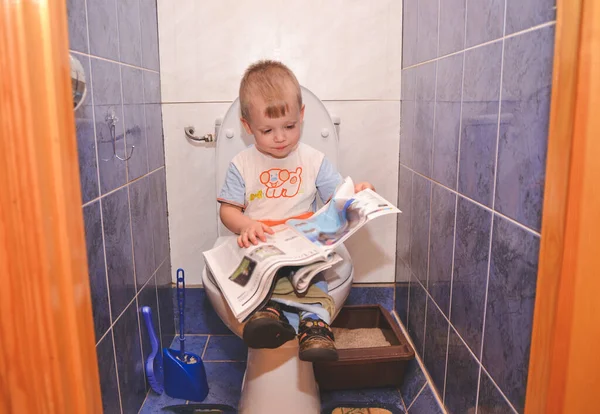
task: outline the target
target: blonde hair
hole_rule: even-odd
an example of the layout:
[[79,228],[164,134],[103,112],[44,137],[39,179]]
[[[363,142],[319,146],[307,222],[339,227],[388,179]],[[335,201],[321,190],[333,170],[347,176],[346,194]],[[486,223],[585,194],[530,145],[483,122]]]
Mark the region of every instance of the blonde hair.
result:
[[284,116],[290,110],[289,103],[285,101],[285,93],[290,91],[296,94],[298,109],[302,108],[302,99],[300,87],[297,79],[291,70],[283,63],[271,60],[261,60],[249,66],[246,70],[240,84],[239,96],[240,98],[241,116],[248,121],[250,117],[250,109],[253,97],[260,96],[268,104],[264,114],[270,118],[278,118]]

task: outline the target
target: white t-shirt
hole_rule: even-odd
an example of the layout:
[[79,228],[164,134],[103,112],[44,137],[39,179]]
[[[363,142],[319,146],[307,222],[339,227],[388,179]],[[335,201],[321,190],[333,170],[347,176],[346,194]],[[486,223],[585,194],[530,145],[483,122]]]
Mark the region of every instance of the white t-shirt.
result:
[[325,203],[332,196],[337,186],[342,182],[342,178],[335,168],[325,157],[323,153],[303,143],[299,144],[286,158],[278,159],[262,153],[253,145],[236,155],[231,162],[224,183],[217,201],[242,207],[246,215],[255,220],[282,220],[314,211],[316,206],[316,193]]

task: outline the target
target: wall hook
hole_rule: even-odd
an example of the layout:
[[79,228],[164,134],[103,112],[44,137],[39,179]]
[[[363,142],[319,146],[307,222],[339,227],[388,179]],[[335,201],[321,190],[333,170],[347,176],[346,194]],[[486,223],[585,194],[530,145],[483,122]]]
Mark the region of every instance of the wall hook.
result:
[[113,150],[113,156],[108,159],[103,159],[104,161],[108,161],[112,158],[116,158],[122,161],[128,161],[132,156],[135,148],[132,144],[130,155],[125,158],[120,157],[117,153],[116,143],[117,139],[116,134],[116,124],[119,120],[115,114],[113,110],[110,114],[107,114],[105,119],[109,126]]

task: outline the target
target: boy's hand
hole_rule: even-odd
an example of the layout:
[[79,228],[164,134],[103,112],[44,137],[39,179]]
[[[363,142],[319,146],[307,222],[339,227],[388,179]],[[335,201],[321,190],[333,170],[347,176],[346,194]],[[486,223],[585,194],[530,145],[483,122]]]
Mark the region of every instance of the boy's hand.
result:
[[266,242],[266,237],[265,233],[274,234],[274,232],[271,227],[257,221],[253,221],[250,225],[241,229],[240,234],[238,238],[238,244],[240,248],[245,247],[250,247],[250,244],[257,245],[259,240]]
[[375,191],[375,189],[373,185],[367,182],[363,182],[355,185],[355,193],[357,193],[366,189],[370,189],[374,191]]

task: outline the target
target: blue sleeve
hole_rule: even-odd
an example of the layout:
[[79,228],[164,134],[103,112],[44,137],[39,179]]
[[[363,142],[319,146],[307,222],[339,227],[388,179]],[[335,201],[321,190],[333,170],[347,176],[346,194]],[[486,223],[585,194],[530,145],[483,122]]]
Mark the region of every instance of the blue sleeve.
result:
[[322,201],[325,203],[332,197],[336,189],[343,181],[342,177],[330,161],[326,158],[324,158],[321,165],[317,176],[316,183],[317,190]]
[[234,205],[245,209],[245,183],[237,167],[231,162],[229,168],[226,174],[225,180],[217,199],[220,202]]

